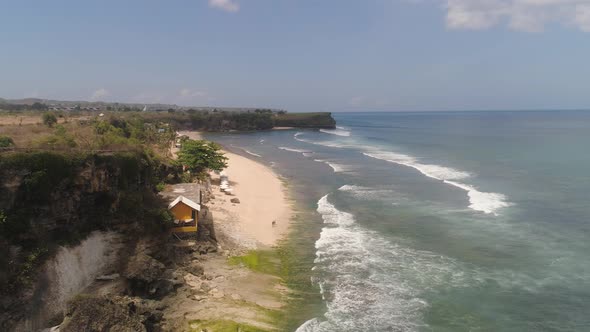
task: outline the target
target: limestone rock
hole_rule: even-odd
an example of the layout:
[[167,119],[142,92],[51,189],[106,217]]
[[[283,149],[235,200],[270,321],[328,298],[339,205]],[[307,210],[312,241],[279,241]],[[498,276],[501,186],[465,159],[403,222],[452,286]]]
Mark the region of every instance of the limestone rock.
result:
[[127,268],[125,272],[125,277],[131,280],[136,280],[146,282],[151,282],[155,281],[162,276],[165,270],[164,264],[145,254],[138,254],[129,262]]
[[137,332],[147,331],[146,327],[142,322],[142,318],[138,312],[136,306],[133,302],[117,298],[86,296],[79,296],[68,304],[66,314],[64,321],[60,326],[60,332],[71,332],[86,331],[90,332],[113,331],[126,332],[139,331]]
[[204,274],[204,267],[200,264],[196,262],[191,262],[189,266],[186,269],[187,271],[196,276],[199,276]]
[[201,279],[192,274],[189,273],[184,276],[184,279],[187,285],[192,288],[199,289],[201,288],[202,283]]
[[200,288],[203,292],[209,292],[211,289],[211,287],[208,282],[202,282]]

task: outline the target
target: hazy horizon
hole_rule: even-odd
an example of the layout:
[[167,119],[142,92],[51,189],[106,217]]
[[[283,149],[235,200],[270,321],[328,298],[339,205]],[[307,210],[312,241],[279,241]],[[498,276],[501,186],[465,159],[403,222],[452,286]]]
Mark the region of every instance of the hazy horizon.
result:
[[590,67],[586,64],[590,55],[590,0],[474,0],[334,1],[191,0],[164,2],[153,0],[142,1],[87,3],[64,0],[56,2],[30,1],[5,4],[0,33],[3,49],[0,55],[3,77],[0,88],[4,99],[32,98],[137,103],[160,103],[187,106],[234,107],[268,107],[292,111],[319,111],[342,112],[369,111],[403,112],[407,111],[528,110],[587,110],[590,106]]

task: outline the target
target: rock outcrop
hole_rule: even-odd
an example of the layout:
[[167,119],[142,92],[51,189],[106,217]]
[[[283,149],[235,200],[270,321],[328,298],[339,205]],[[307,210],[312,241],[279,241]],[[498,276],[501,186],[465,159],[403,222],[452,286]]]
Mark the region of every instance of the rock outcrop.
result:
[[59,332],[100,332],[104,331],[121,332],[142,332],[159,331],[158,323],[162,318],[163,315],[161,311],[156,309],[154,304],[148,302],[126,297],[114,296],[79,296],[72,300],[68,305],[64,321],[59,325]]

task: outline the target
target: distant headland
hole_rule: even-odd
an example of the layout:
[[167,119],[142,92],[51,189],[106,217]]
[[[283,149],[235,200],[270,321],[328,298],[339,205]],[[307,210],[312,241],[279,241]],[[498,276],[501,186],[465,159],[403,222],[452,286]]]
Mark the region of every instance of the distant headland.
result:
[[335,128],[336,122],[330,112],[290,113],[283,109],[236,107],[212,107],[182,106],[171,104],[150,104],[128,103],[93,101],[64,101],[34,98],[18,99],[6,99],[0,98],[0,111],[9,112],[54,112],[58,114],[66,114],[79,115],[97,112],[101,113],[108,112],[127,113],[132,114],[140,112],[146,113],[141,117],[152,118],[173,123],[179,128],[208,131],[249,130],[266,130],[279,127],[314,128]]

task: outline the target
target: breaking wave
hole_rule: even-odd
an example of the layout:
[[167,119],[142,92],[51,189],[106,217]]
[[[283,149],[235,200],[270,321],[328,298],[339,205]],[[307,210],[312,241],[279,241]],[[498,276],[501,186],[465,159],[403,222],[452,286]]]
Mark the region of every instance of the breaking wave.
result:
[[336,127],[336,129],[320,129],[320,133],[321,132],[328,134],[346,137],[349,137],[351,133],[350,131],[346,130],[342,127]]
[[470,202],[469,208],[488,214],[497,214],[496,210],[513,205],[507,200],[505,195],[498,193],[481,192],[472,186],[455,181],[456,180],[464,179],[470,177],[470,173],[443,166],[420,163],[416,158],[407,155],[385,151],[373,150],[375,151],[365,152],[363,154],[369,157],[394,163],[414,168],[424,175],[428,177],[442,181],[447,184],[451,185],[466,191]]
[[413,168],[426,176],[443,182],[447,184],[466,191],[469,201],[469,208],[483,213],[497,215],[497,211],[503,208],[508,207],[513,205],[504,194],[498,193],[480,191],[474,186],[462,183],[457,181],[471,177],[470,173],[441,165],[421,163],[417,158],[404,154],[387,151],[366,145],[338,142],[314,141],[302,138],[303,132],[297,132],[294,138],[299,141],[311,144],[337,148],[352,148],[358,150],[368,157],[402,165]]
[[254,153],[246,149],[243,149],[245,152],[253,156],[257,157],[261,157],[261,155]]
[[356,223],[353,215],[337,209],[328,199],[327,195],[318,200],[317,209],[326,225],[322,230],[320,237],[316,244],[316,255],[314,273],[327,307],[324,317],[309,320],[298,328],[298,332],[346,331],[417,331],[427,326],[423,320],[422,314],[428,303],[421,297],[422,293],[440,285],[459,286],[465,284],[464,275],[455,261],[437,254],[415,250],[392,243],[376,232],[365,229]]
[[335,173],[340,173],[353,171],[354,167],[347,165],[340,164],[325,160],[320,159],[316,159],[313,161],[324,163],[331,167]]
[[312,152],[308,150],[294,149],[296,148],[282,147],[278,147],[279,149],[292,152],[302,153],[310,153]]
[[379,200],[388,201],[393,204],[397,204],[406,199],[401,194],[387,189],[375,189],[373,188],[354,185],[342,185],[338,190],[342,192],[345,192],[353,196],[354,198],[364,200]]

